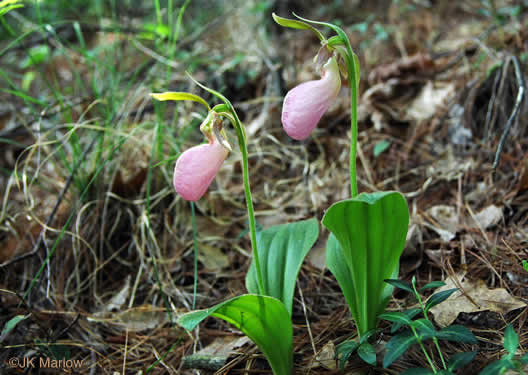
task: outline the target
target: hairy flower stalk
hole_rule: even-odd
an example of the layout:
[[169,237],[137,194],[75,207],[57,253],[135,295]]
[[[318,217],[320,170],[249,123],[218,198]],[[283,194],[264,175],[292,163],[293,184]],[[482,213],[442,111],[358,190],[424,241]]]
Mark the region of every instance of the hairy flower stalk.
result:
[[185,200],[192,201],[197,201],[203,196],[212,182],[229,153],[225,140],[218,138],[221,137],[218,131],[214,132],[203,130],[209,140],[209,144],[205,144],[193,147],[185,151],[178,159],[175,166],[173,182],[176,192],[182,196]]
[[303,83],[297,86],[288,92],[284,100],[282,115],[282,122],[285,132],[292,138],[298,140],[303,140],[309,137],[313,130],[320,120],[323,115],[329,108],[336,98],[340,90],[341,82],[339,68],[335,57],[331,57],[322,68],[322,76],[320,80],[315,80]]

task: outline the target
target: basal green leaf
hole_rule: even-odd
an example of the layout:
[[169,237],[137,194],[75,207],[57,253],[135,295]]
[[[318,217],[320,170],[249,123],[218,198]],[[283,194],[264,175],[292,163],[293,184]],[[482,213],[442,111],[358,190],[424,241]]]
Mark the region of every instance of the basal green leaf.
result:
[[511,325],[508,325],[505,331],[504,336],[504,347],[510,354],[514,355],[518,347],[519,343],[519,339],[516,333]]
[[336,279],[343,292],[346,301],[351,311],[353,317],[359,316],[359,312],[358,308],[359,304],[356,293],[356,287],[342,250],[338,241],[334,235],[330,233],[327,243],[326,256],[326,263],[329,269]]
[[408,227],[409,215],[407,205],[403,196],[397,192],[377,192],[368,194],[363,193],[354,198],[333,204],[324,215],[322,222],[332,233],[327,243],[327,265],[336,278],[344,294],[356,323],[360,336],[376,327],[378,316],[384,311],[392,293],[392,286],[384,283],[384,279],[391,279],[397,276],[399,259],[404,247]]
[[222,319],[230,323],[249,337],[260,349],[269,361],[275,375],[291,375],[293,363],[292,325],[289,313],[281,302],[273,297],[254,295],[242,295],[226,301],[208,309],[191,312],[180,316],[177,322],[187,330],[192,330],[207,317],[212,316]]
[[383,362],[383,367],[386,368],[392,364],[396,360],[410,347],[416,343],[417,343],[417,339],[411,331],[406,331],[394,336],[393,336],[386,346],[386,353]]
[[[269,295],[282,301],[291,316],[294,292],[297,276],[305,257],[317,239],[319,232],[319,227],[316,218],[268,228],[257,233],[257,245],[263,278],[264,288]],[[249,292],[255,294],[259,292],[255,265],[253,262],[246,277],[246,286]]]
[[478,342],[476,338],[470,330],[463,326],[459,325],[453,325],[442,329],[436,333],[436,337],[439,339],[450,341],[466,343],[475,344]]
[[453,355],[449,358],[448,365],[448,369],[451,371],[461,368],[466,365],[473,361],[477,353],[476,351],[472,351],[474,352],[469,352],[457,353]]
[[371,344],[365,342],[365,343],[361,344],[357,350],[359,357],[365,362],[373,366],[377,365],[376,364],[376,352],[374,348]]
[[519,360],[519,362],[523,365],[524,365],[528,364],[528,353],[525,353]]
[[208,104],[205,100],[198,96],[190,93],[184,92],[164,92],[166,93],[161,93],[157,94],[155,93],[149,94],[155,99],[161,101],[192,101],[200,103],[205,106],[209,111],[210,109]]
[[426,313],[431,308],[441,303],[451,296],[452,294],[458,290],[458,288],[453,288],[451,289],[450,289],[433,294],[427,301],[426,304],[425,309]]

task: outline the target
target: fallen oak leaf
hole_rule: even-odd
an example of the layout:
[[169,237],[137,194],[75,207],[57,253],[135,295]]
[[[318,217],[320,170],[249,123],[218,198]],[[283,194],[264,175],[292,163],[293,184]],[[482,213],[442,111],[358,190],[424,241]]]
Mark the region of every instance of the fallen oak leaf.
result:
[[472,281],[465,278],[465,272],[462,272],[446,279],[445,282],[447,284],[436,291],[439,292],[453,288],[461,287],[463,292],[459,291],[455,293],[447,299],[445,303],[434,306],[430,311],[433,315],[436,323],[441,327],[445,327],[451,325],[456,319],[461,312],[468,313],[472,313],[486,311],[490,311],[503,314],[513,310],[527,306],[525,303],[510,295],[506,289],[502,288],[489,289],[483,280]]

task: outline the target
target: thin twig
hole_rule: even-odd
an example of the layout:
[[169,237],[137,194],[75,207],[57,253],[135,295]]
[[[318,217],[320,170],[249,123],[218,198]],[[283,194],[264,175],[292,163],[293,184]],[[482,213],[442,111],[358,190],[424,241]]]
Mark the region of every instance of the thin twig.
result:
[[495,159],[493,165],[493,171],[495,171],[499,163],[501,154],[503,150],[504,144],[511,128],[518,115],[521,104],[524,98],[525,86],[519,62],[517,57],[513,55],[512,60],[514,64],[516,78],[517,78],[518,87],[518,91],[516,101],[513,109],[509,118],[505,129],[499,142],[499,144],[495,155]]

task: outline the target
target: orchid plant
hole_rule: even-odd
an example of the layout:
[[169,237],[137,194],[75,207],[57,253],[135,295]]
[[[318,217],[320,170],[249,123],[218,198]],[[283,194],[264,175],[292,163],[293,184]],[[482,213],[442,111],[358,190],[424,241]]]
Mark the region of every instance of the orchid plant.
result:
[[183,92],[167,92],[159,94],[151,94],[153,98],[161,101],[172,100],[176,101],[185,100],[194,101],[203,104],[208,112],[200,128],[209,143],[192,147],[181,154],[177,160],[174,172],[174,186],[177,193],[187,201],[197,201],[204,195],[232,149],[223,127],[224,120],[228,120],[235,129],[242,158],[242,168],[253,260],[246,278],[246,286],[250,294],[235,297],[207,309],[190,312],[179,317],[178,324],[189,330],[193,330],[198,324],[210,315],[227,321],[246,334],[264,353],[276,375],[291,375],[293,367],[293,331],[291,318],[294,290],[298,272],[304,259],[318,237],[319,229],[317,220],[313,219],[271,227],[257,232],[249,178],[247,142],[245,130],[234,108],[228,99],[218,92],[195,82],[202,88],[215,96],[223,102],[211,108],[205,100],[194,94]]
[[[371,363],[375,351],[367,340],[375,331],[380,315],[384,312],[394,288],[383,280],[397,278],[399,266],[399,259],[403,250],[408,229],[409,213],[406,201],[402,194],[394,191],[366,193],[358,194],[356,171],[356,150],[358,129],[357,122],[357,102],[360,73],[359,62],[344,31],[337,26],[329,23],[308,20],[295,15],[296,19],[287,19],[273,14],[274,21],[284,27],[309,30],[315,33],[322,43],[315,60],[321,72],[321,79],[303,83],[289,91],[284,100],[282,119],[283,126],[287,134],[298,140],[303,140],[309,137],[314,128],[339,94],[341,83],[341,75],[347,80],[351,91],[351,121],[350,168],[351,198],[333,204],[325,213],[322,223],[331,232],[327,244],[326,264],[339,283],[356,324],[360,340],[354,347],[363,359]],[[337,34],[327,39],[314,25],[319,25],[328,27]]]
[[[350,166],[351,198],[334,204],[325,213],[322,222],[331,232],[327,245],[327,265],[338,281],[355,321],[360,339],[356,349],[372,362],[373,349],[367,339],[374,334],[379,317],[384,311],[394,287],[384,283],[385,279],[395,279],[398,274],[399,259],[405,242],[409,218],[407,203],[400,193],[392,191],[358,194],[356,173],[357,117],[357,94],[360,75],[359,62],[344,31],[333,24],[308,20],[297,16],[297,20],[286,19],[273,14],[274,21],[285,27],[310,30],[318,36],[322,45],[315,59],[316,66],[322,75],[320,79],[303,83],[290,91],[285,97],[282,115],[283,127],[288,135],[297,140],[306,140],[341,91],[341,77],[347,80],[351,90],[351,123]],[[192,330],[207,317],[214,316],[229,322],[246,334],[263,351],[276,375],[290,375],[293,368],[292,307],[295,284],[302,262],[317,239],[319,231],[316,219],[284,224],[257,232],[249,178],[247,142],[244,128],[232,104],[221,93],[194,82],[223,102],[211,108],[200,96],[184,92],[168,92],[151,95],[158,100],[189,100],[203,104],[208,112],[200,128],[209,143],[187,149],[177,160],[174,173],[174,186],[177,193],[187,201],[197,201],[204,195],[232,149],[222,125],[226,119],[235,129],[242,158],[242,170],[253,259],[246,278],[246,286],[250,294],[234,297],[208,309],[195,311],[180,316],[178,323],[188,330]],[[337,34],[328,39],[311,24],[327,26]]]

